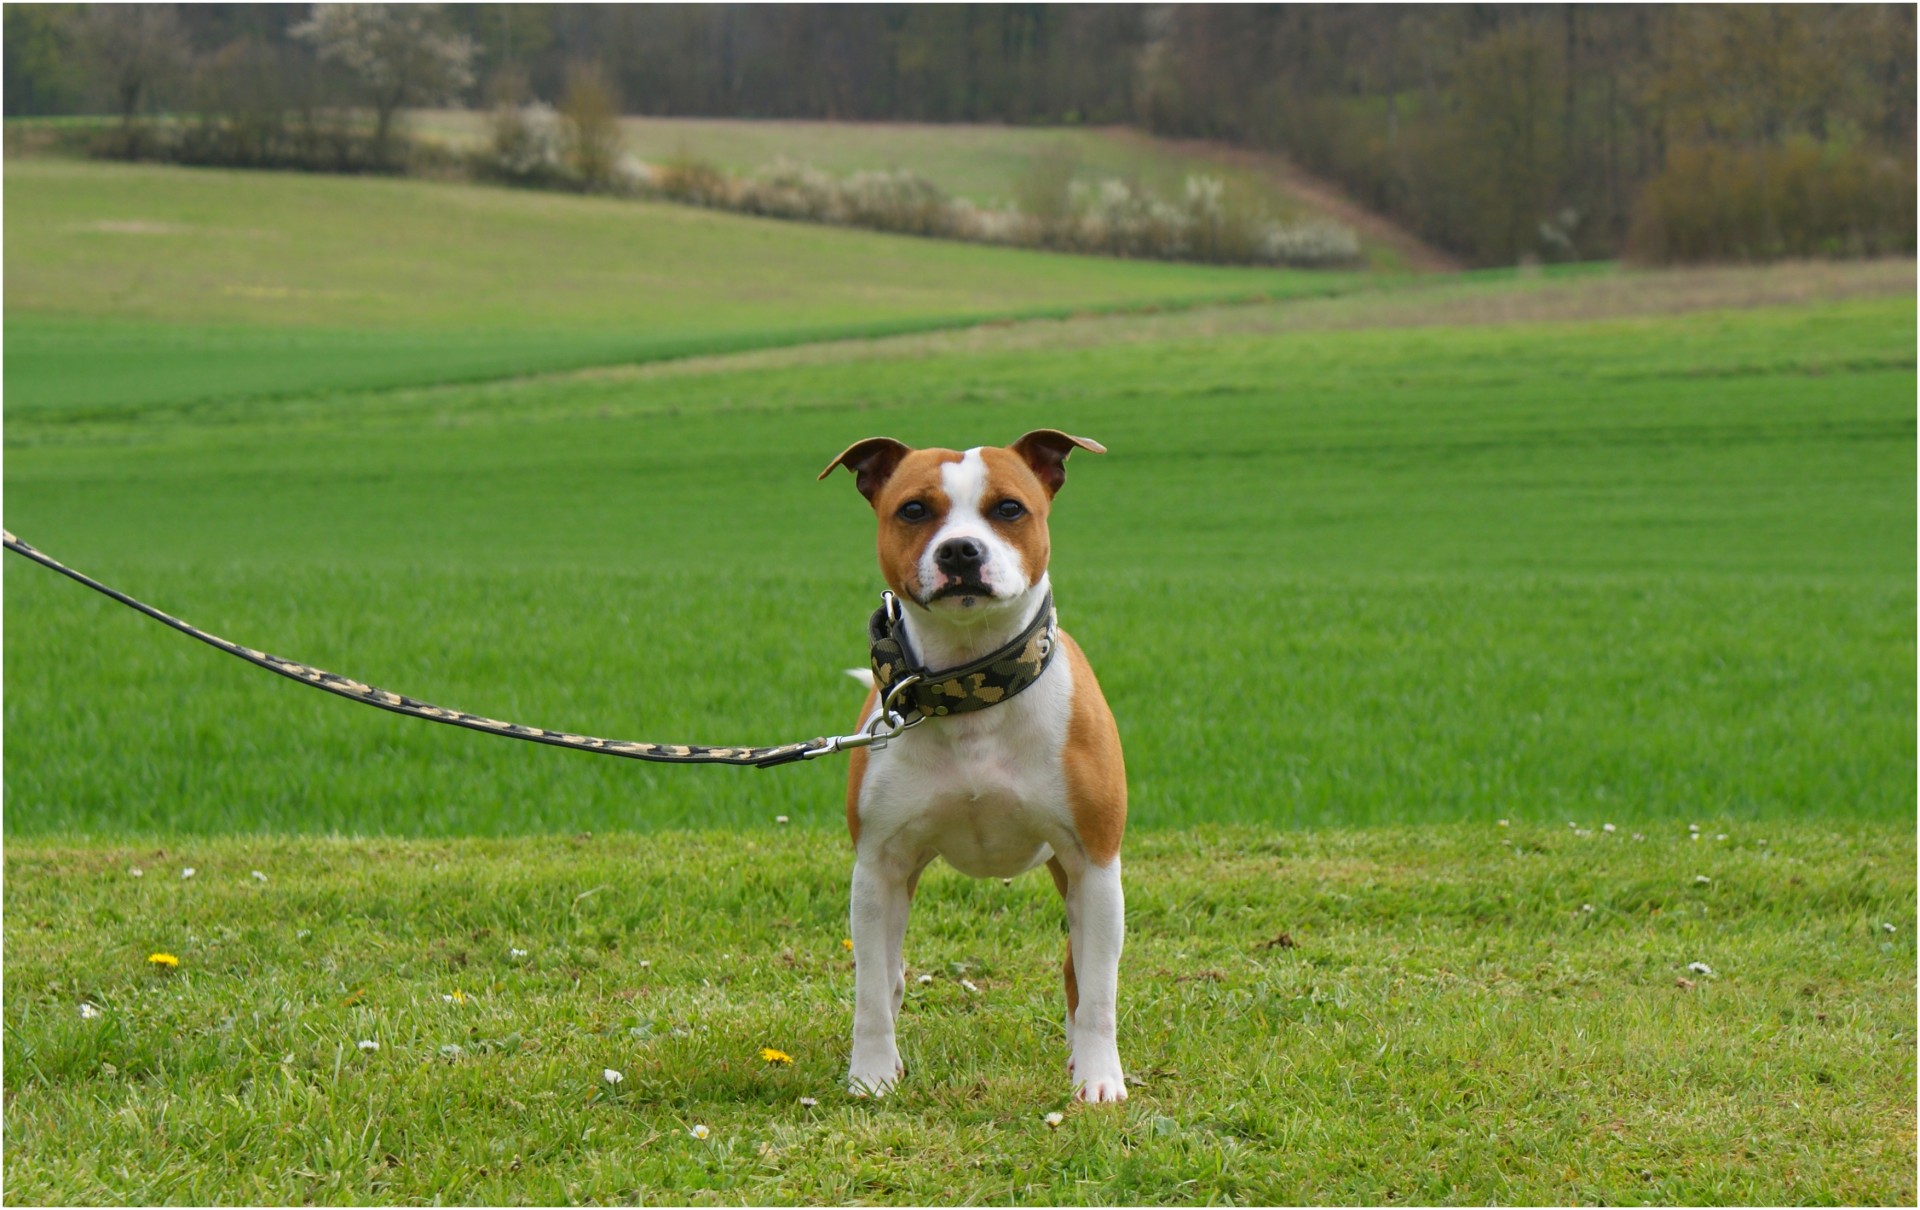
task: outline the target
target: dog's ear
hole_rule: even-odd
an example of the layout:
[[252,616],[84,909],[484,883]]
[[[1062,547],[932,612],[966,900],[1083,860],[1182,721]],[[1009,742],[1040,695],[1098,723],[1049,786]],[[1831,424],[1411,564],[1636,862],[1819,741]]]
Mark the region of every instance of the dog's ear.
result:
[[850,446],[829,463],[817,478],[824,479],[837,467],[844,465],[855,475],[857,489],[870,502],[912,448],[892,438],[876,437],[857,442]]
[[1073,436],[1056,430],[1043,429],[1029,432],[1007,447],[1024,460],[1047,489],[1050,496],[1056,494],[1065,481],[1064,462],[1076,447],[1097,454],[1106,453],[1105,447],[1091,439]]

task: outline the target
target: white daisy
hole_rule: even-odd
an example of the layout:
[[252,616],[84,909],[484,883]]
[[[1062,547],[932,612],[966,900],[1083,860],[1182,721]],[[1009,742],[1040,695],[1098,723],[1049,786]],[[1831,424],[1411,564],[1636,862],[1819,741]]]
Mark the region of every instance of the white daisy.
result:
[[1057,1111],[1046,1114],[1043,1119],[1044,1123],[1050,1128],[1058,1128],[1064,1120],[1064,1115]]
[[689,1133],[692,1138],[699,1140],[706,1140],[710,1135],[710,1130],[705,1124],[696,1124],[690,1128]]
[[1696,961],[1689,964],[1688,968],[1690,972],[1705,976],[1712,975],[1713,971],[1708,964]]
[[603,1069],[602,1076],[603,1081],[610,1085],[616,1085],[624,1080],[624,1074],[617,1070],[609,1068]]
[[360,1051],[367,1052],[377,1052],[380,1048],[380,1043],[372,1039],[363,1039],[358,1042],[357,1046]]

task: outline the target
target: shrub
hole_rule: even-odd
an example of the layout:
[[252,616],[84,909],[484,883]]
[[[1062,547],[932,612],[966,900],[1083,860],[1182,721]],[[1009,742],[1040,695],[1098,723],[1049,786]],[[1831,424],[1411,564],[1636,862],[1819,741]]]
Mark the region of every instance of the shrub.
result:
[[1049,242],[1069,237],[1075,218],[1074,178],[1079,168],[1078,152],[1073,144],[1063,140],[1048,145],[1030,159],[1026,168],[1016,182],[1015,195],[1018,209],[1032,220],[1042,239]]
[[1800,140],[1764,148],[1689,146],[1671,149],[1661,172],[1647,182],[1638,199],[1628,240],[1628,253],[1636,259],[1658,263],[1723,260],[1755,260],[1794,256],[1867,256],[1914,251],[1915,195],[1914,164],[1859,148]]
[[571,174],[581,187],[591,190],[606,190],[614,185],[622,138],[619,123],[619,103],[598,65],[576,64],[568,70],[566,88],[560,109],[566,124],[566,158]]
[[1230,189],[1225,181],[1217,177],[1199,175],[1187,177],[1184,184],[1184,198],[1187,221],[1186,249],[1194,259],[1217,263],[1248,263],[1257,260],[1263,232],[1268,222],[1259,205],[1242,190]]
[[657,174],[652,167],[630,154],[621,154],[614,163],[612,186],[615,192],[632,195],[644,195],[657,192]]
[[1353,230],[1320,219],[1296,225],[1267,224],[1260,234],[1257,258],[1263,262],[1301,267],[1324,267],[1357,263],[1362,249]]
[[1137,184],[1111,178],[1093,186],[1076,184],[1070,192],[1073,216],[1072,245],[1083,250],[1138,257],[1178,258],[1186,253],[1188,221],[1178,208],[1158,199]]
[[930,180],[907,170],[858,172],[842,183],[840,190],[841,221],[878,230],[926,236],[947,235],[953,230],[950,198]]
[[954,199],[950,211],[950,233],[953,238],[974,242],[1034,247],[1040,243],[1038,224],[1029,216],[1016,209],[981,208],[966,199]]
[[821,223],[842,221],[840,187],[831,177],[805,164],[782,157],[739,184],[737,201],[740,209],[748,213]]
[[570,180],[565,155],[565,137],[559,112],[542,102],[519,104],[508,101],[497,106],[489,118],[490,136],[487,145],[475,158],[475,170],[484,177],[528,185],[556,184]]
[[673,200],[699,205],[726,208],[731,207],[735,194],[733,182],[725,173],[710,163],[691,156],[684,152],[658,166],[653,175],[653,186],[663,195]]

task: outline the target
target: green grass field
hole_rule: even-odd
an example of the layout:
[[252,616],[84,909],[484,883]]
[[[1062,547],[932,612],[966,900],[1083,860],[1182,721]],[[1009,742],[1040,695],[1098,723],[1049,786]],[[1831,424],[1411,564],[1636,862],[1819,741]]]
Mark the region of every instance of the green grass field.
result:
[[[1802,821],[1691,842],[1676,821],[1636,839],[1551,824],[1279,833],[1267,828],[1145,830],[1131,839],[1121,1038],[1134,1089],[1124,1108],[1077,1108],[1067,1098],[1059,1017],[1059,902],[1044,878],[975,882],[935,869],[917,899],[901,1040],[910,1078],[884,1103],[852,1103],[840,1091],[852,975],[843,949],[845,845],[824,831],[762,822],[736,831],[488,841],[184,840],[162,846],[8,846],[7,1196],[17,1204],[79,1203],[1241,1203],[1911,1204],[1913,1187],[1914,977],[1911,829]],[[146,966],[154,950],[181,959],[170,975]],[[761,1061],[763,1046],[790,1054],[791,1067]]]
[[[919,123],[633,117],[621,119],[622,150],[654,165],[689,158],[711,163],[734,175],[746,175],[787,158],[838,176],[874,169],[911,170],[950,194],[989,206],[1016,204],[1037,163],[1069,168],[1072,179],[1091,186],[1115,179],[1141,183],[1164,199],[1180,199],[1190,175],[1213,176],[1287,221],[1325,219],[1356,230],[1364,261],[1373,268],[1445,267],[1451,259],[1391,222],[1355,206],[1331,186],[1311,178],[1278,155],[1198,141],[1158,138],[1124,127],[1032,127]],[[407,114],[408,129],[426,140],[457,148],[481,147],[488,137],[488,115],[471,111],[437,110]]]
[[[840,177],[862,170],[907,169],[929,178],[949,193],[985,205],[1015,202],[1021,181],[1037,158],[1066,156],[1073,163],[1075,178],[1093,183],[1106,179],[1138,180],[1166,197],[1178,197],[1189,174],[1220,175],[1261,193],[1283,211],[1307,209],[1285,193],[1273,176],[1248,169],[1260,157],[1224,155],[1220,149],[1153,138],[1121,127],[1028,127],[952,124],[630,117],[621,119],[623,146],[649,164],[694,156],[736,174],[747,174],[787,157]],[[486,139],[488,115],[471,111],[437,110],[409,114],[410,128],[422,135],[466,146]]]
[[6,165],[6,366],[9,416],[44,407],[100,409],[496,378],[582,366],[975,323],[988,319],[1237,297],[1324,293],[1357,284],[1357,275],[1230,268],[1053,255],[755,219],[686,207],[407,181],[246,172],[186,172],[160,167],[15,157]]
[[[1137,306],[1222,294],[1206,270],[1006,253],[651,207],[428,185],[16,162],[7,166],[6,526],[61,559],[225,636],[457,708],[628,739],[770,743],[845,726],[876,579],[869,514],[845,477],[812,479],[835,451],[869,434],[964,447],[1051,425],[1099,437],[1113,453],[1075,459],[1052,524],[1061,616],[1097,665],[1127,741],[1134,820],[1121,1044],[1137,1090],[1125,1110],[1041,1124],[1066,1090],[1056,1049],[1058,910],[1044,881],[929,883],[908,958],[938,978],[908,1009],[906,1094],[876,1106],[834,1096],[852,981],[838,952],[846,868],[837,767],[674,770],[516,744],[367,711],[244,667],[17,559],[5,566],[7,1181],[14,1200],[1435,1201],[1910,1202],[1914,1195],[1914,318],[1911,266],[1643,278],[1612,272],[1404,283],[1263,274],[1274,301],[1159,315],[1051,319],[887,339],[908,318]],[[103,252],[83,226],[131,221],[289,231],[211,266],[212,237],[131,234]],[[813,345],[747,280],[770,260],[853,341]],[[590,343],[630,322],[718,355],[660,362],[667,347]],[[508,364],[514,306],[566,356]],[[213,287],[231,279],[314,291],[241,304]],[[361,262],[329,252],[394,228],[411,234]],[[179,355],[150,360],[125,332],[163,326]],[[155,949],[184,959],[171,978],[143,969]],[[792,1052],[794,1067],[763,1071],[759,1046]]]

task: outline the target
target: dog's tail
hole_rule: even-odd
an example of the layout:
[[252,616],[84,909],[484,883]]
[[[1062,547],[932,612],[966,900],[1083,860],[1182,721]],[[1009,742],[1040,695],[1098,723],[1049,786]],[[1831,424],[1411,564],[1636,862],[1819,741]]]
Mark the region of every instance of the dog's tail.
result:
[[845,674],[859,682],[870,690],[874,687],[874,677],[871,669],[863,668],[845,669]]

